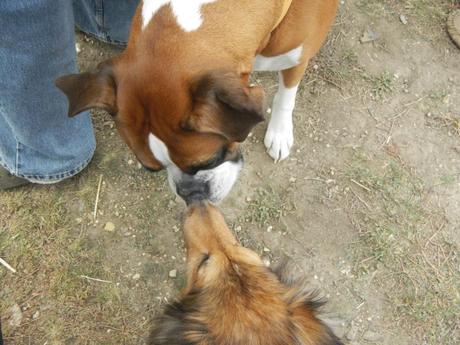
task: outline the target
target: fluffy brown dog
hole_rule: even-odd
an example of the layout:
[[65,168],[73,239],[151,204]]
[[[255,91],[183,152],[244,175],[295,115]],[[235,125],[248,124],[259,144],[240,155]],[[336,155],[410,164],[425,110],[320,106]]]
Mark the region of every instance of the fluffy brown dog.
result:
[[207,203],[196,203],[189,207],[186,217],[184,228],[187,251],[187,285],[176,302],[167,306],[163,315],[156,319],[149,344],[154,345],[339,345],[343,344],[318,317],[318,309],[322,304],[310,290],[306,289],[303,280],[289,278],[282,268],[275,271],[266,268],[257,254],[239,244],[227,226],[223,217],[217,208]]

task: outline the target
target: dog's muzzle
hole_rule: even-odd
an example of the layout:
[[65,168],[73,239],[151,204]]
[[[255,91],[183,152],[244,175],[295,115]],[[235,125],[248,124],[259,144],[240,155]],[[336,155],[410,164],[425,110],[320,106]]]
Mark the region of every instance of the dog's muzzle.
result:
[[213,203],[218,203],[224,199],[230,191],[236,181],[243,164],[243,160],[240,155],[237,160],[227,161],[212,169],[199,171],[194,175],[190,175],[183,172],[175,166],[168,166],[168,179],[171,187],[179,196],[183,198],[186,203],[189,204],[195,201],[209,200]]

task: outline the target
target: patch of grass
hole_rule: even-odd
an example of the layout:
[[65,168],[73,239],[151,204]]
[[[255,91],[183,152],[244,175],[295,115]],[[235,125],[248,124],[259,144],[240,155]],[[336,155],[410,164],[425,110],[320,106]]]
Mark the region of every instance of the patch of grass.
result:
[[[122,291],[116,284],[115,271],[107,259],[104,245],[83,235],[80,228],[73,228],[65,201],[53,187],[4,193],[0,194],[0,255],[18,271],[14,274],[0,267],[0,311],[5,339],[10,344],[26,344],[33,335],[34,343],[65,344],[107,343],[107,329],[118,329],[108,337],[115,343],[121,343],[141,333],[137,331],[138,322],[130,316],[139,313],[130,310],[131,306],[121,299]],[[20,327],[9,327],[10,307],[17,303],[22,311],[22,321]],[[113,284],[101,283],[85,279],[83,275],[115,282]]]
[[460,174],[451,174],[449,175],[444,175],[440,177],[440,185],[446,186],[453,185],[458,179],[460,175]]
[[350,49],[339,49],[335,43],[335,45],[327,41],[327,44],[321,51],[313,64],[318,66],[317,71],[313,70],[312,76],[320,79],[341,89],[344,86],[356,80],[355,76],[359,76],[363,72],[363,68],[359,65],[357,53]]
[[445,89],[441,89],[437,90],[433,90],[429,95],[429,96],[431,100],[439,102],[444,100],[449,94],[449,91]]
[[357,6],[360,10],[368,15],[372,16],[376,16],[377,14],[381,14],[386,12],[388,10],[386,9],[387,1],[385,0],[361,0],[357,2]]
[[399,15],[404,14],[412,25],[405,26],[410,30],[414,30],[420,34],[434,38],[444,33],[445,23],[448,13],[456,5],[456,0],[402,0],[398,1],[392,0],[360,0],[357,4],[358,9],[367,15],[373,17],[381,17],[383,15],[394,17],[394,20],[398,20]]
[[364,79],[370,83],[371,91],[372,94],[375,99],[382,100],[386,94],[390,94],[394,88],[394,80],[392,74],[386,71],[379,75],[370,75],[364,74]]
[[431,115],[427,118],[428,125],[437,128],[446,129],[450,136],[460,136],[460,116],[452,113],[445,113],[447,114]]
[[439,27],[441,26],[445,27],[445,20],[447,17],[450,8],[454,8],[455,0],[439,0],[435,1],[427,0],[404,0],[404,7],[408,12],[412,16],[418,20],[423,24],[428,27],[432,28],[435,26]]
[[460,278],[458,248],[450,239],[444,229],[447,225],[447,221],[437,207],[430,204],[424,183],[398,161],[357,154],[354,159],[346,175],[349,181],[355,181],[348,187],[355,192],[349,195],[351,218],[359,233],[360,241],[353,248],[355,256],[355,270],[359,273],[375,272],[375,277],[385,294],[397,320],[410,330],[416,338],[427,343],[446,344],[456,344],[460,342],[460,335],[458,331],[460,316]]
[[253,222],[257,223],[262,226],[269,224],[269,222],[278,221],[284,214],[286,209],[285,204],[282,199],[280,195],[272,189],[266,189],[258,188],[255,193],[255,197],[249,201],[249,205],[245,217],[247,221]]

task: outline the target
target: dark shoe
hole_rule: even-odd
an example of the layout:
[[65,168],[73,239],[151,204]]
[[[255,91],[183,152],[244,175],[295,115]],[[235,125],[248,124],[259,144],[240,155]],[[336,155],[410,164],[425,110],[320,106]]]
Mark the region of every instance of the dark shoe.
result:
[[450,13],[447,23],[447,29],[453,41],[460,49],[460,9],[457,9]]
[[25,185],[32,183],[26,179],[12,175],[11,173],[4,168],[0,166],[0,190],[5,190]]

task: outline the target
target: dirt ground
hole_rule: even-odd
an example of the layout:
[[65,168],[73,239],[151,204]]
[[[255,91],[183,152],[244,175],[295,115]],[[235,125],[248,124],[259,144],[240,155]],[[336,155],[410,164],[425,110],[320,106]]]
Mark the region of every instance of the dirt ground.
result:
[[[265,152],[263,142],[266,123],[257,127],[243,146],[247,163],[237,184],[221,207],[229,223],[242,242],[272,263],[289,258],[329,300],[326,310],[338,333],[347,344],[450,345],[460,344],[460,54],[444,30],[446,14],[459,3],[443,0],[344,0],[327,44],[312,64],[301,85],[295,112],[295,145],[289,159],[275,165]],[[185,205],[173,196],[167,185],[164,173],[152,174],[140,169],[134,157],[118,137],[108,114],[95,113],[93,118],[99,147],[90,166],[79,176],[56,186],[28,187],[0,194],[0,256],[18,271],[13,274],[0,266],[0,314],[7,344],[143,344],[152,319],[184,284],[184,253],[180,220]],[[78,33],[79,62],[83,71],[120,51]],[[276,75],[260,72],[253,79],[264,86],[270,99],[276,90]],[[100,187],[96,221],[93,216],[99,182]]]

